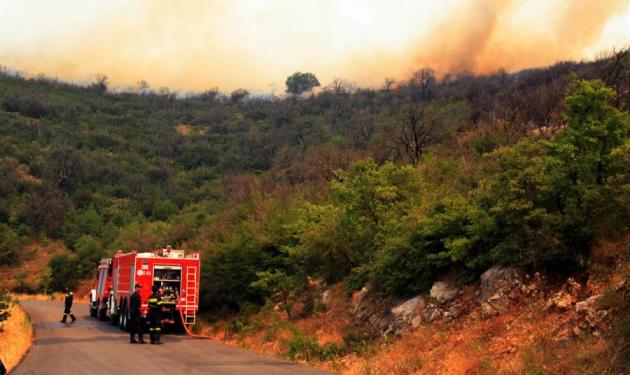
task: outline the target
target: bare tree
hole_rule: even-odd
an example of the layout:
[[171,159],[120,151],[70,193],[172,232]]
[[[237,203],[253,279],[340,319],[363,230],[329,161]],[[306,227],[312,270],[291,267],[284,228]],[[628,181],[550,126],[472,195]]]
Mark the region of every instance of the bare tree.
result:
[[435,119],[430,115],[426,109],[408,108],[403,110],[395,125],[391,136],[391,140],[394,150],[401,158],[405,158],[414,165],[418,164],[423,153],[428,145],[432,142],[435,128]]
[[71,149],[64,145],[64,146],[53,151],[50,157],[52,169],[50,172],[51,174],[51,179],[55,182],[57,186],[63,189],[70,187],[76,180],[80,180],[85,174],[86,170],[86,162],[84,157]]
[[352,92],[353,85],[348,81],[343,79],[337,78],[335,78],[329,85],[324,88],[325,91],[333,93],[337,95],[348,94],[351,90]]
[[109,84],[107,75],[103,73],[98,73],[94,75],[94,82],[89,86],[96,91],[103,92],[107,91],[108,85]]
[[612,56],[608,56],[608,63],[605,74],[605,80],[606,84],[613,88],[616,94],[614,102],[615,106],[623,110],[626,110],[630,108],[630,47],[619,51],[613,51]]
[[144,95],[147,94],[151,91],[149,83],[145,80],[142,80],[138,82],[136,86],[136,93],[140,95]]
[[383,88],[386,92],[390,92],[393,89],[396,82],[393,78],[386,78],[384,82]]
[[435,98],[436,92],[435,93],[437,81],[434,70],[425,68],[417,71],[413,74],[409,80],[408,85],[413,102],[430,102]]

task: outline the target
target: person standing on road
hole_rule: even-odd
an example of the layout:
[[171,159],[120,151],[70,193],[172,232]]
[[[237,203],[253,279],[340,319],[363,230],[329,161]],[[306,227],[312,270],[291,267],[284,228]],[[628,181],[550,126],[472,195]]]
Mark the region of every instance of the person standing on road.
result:
[[[129,302],[130,324],[130,343],[133,344],[137,343],[144,344],[146,343],[143,339],[143,332],[141,310],[141,299],[140,292],[142,285],[136,283],[134,292],[130,297]],[[138,337],[138,341],[136,341],[135,336],[137,332]]]
[[65,297],[64,304],[65,305],[63,319],[59,322],[62,323],[66,323],[67,319],[68,314],[69,315],[71,319],[71,323],[74,323],[76,320],[75,316],[72,314],[71,310],[73,302],[73,292],[69,291],[68,287],[64,288]]
[[148,303],[149,310],[148,314],[150,338],[151,344],[161,344],[160,340],[161,330],[162,329],[161,324],[162,313],[161,309],[162,305],[162,299],[158,287],[154,285],[152,288],[153,293],[149,296]]

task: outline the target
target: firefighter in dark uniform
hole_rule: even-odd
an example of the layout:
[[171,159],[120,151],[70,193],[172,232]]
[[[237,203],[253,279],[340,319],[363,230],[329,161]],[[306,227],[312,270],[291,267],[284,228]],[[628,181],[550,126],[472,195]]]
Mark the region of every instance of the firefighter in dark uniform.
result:
[[159,290],[158,286],[153,285],[152,290],[153,293],[149,296],[148,302],[148,306],[149,310],[148,313],[149,329],[151,344],[161,344],[160,339],[161,332],[162,328],[161,322],[162,314],[161,307],[162,309],[162,299]]
[[64,289],[65,296],[64,305],[64,314],[62,319],[59,323],[66,323],[68,315],[69,315],[71,319],[71,323],[74,323],[76,320],[75,316],[72,314],[71,310],[73,302],[73,292],[69,291],[67,287],[65,288]]
[[[130,330],[130,343],[134,344],[136,343],[145,344],[145,341],[143,339],[143,331],[141,309],[141,300],[140,291],[142,287],[141,284],[136,284],[134,292],[130,297],[129,302]],[[135,336],[137,332],[138,337],[138,341],[136,341]]]

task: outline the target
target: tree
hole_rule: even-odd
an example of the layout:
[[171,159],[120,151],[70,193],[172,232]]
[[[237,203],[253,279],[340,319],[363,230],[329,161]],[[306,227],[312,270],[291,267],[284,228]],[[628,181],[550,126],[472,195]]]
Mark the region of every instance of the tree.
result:
[[537,141],[525,140],[512,147],[497,150],[491,154],[492,175],[482,184],[483,190],[480,201],[487,206],[497,224],[496,244],[490,247],[490,256],[495,261],[526,265],[545,271],[570,272],[587,266],[589,251],[598,232],[603,229],[602,224],[623,221],[614,215],[624,215],[622,194],[615,185],[619,170],[616,166],[619,157],[616,150],[621,150],[630,133],[630,120],[627,113],[621,112],[609,104],[615,94],[600,81],[576,81],[571,86],[565,100],[567,110],[564,117],[568,125],[549,141]]
[[95,91],[100,92],[106,92],[108,88],[108,84],[109,84],[107,75],[106,75],[102,73],[98,73],[94,75],[94,80],[90,87],[91,88]]
[[164,221],[174,214],[175,214],[177,210],[177,206],[167,199],[168,200],[160,200],[155,203],[151,211],[151,214],[155,219]]
[[73,289],[78,282],[80,276],[77,271],[77,263],[76,259],[72,258],[65,254],[60,254],[51,258],[49,264],[52,274],[52,279],[49,284],[51,291],[61,291],[66,287]]
[[332,82],[327,85],[324,90],[327,92],[332,93],[339,96],[344,95],[350,92],[353,87],[352,83],[347,80],[339,78],[335,78]]
[[299,264],[308,274],[322,277],[328,282],[335,282],[345,277],[353,268],[369,262],[374,252],[391,233],[403,214],[417,201],[419,186],[412,167],[400,166],[390,163],[379,166],[370,159],[356,163],[348,172],[338,172],[336,181],[330,183],[331,203],[318,205],[306,203],[299,213],[297,220],[286,227],[292,234],[294,242],[288,249],[294,263]]
[[264,271],[256,273],[258,280],[250,284],[251,287],[261,290],[265,294],[271,296],[272,299],[278,299],[281,303],[281,307],[287,314],[288,319],[292,320],[292,305],[290,298],[298,283],[295,277],[290,276],[280,270],[276,270],[272,271]]
[[395,79],[389,77],[385,79],[383,86],[383,90],[388,93],[393,90],[394,87],[396,83]]
[[315,87],[320,86],[319,82],[315,75],[311,73],[306,73],[296,72],[287,78],[286,83],[286,92],[290,94],[296,95],[300,95],[305,92],[309,91]]
[[83,235],[77,242],[75,246],[76,250],[76,259],[77,267],[76,271],[81,278],[87,277],[93,274],[93,271],[104,254],[102,246],[91,236],[87,235]]
[[50,286],[51,283],[53,279],[52,270],[49,266],[46,266],[38,276],[38,281],[40,290],[45,294],[47,294],[49,290]]
[[21,239],[18,235],[12,228],[5,224],[0,223],[0,265],[7,265],[16,264],[19,260],[19,250],[22,243]]
[[27,199],[20,211],[19,218],[30,226],[33,231],[39,232],[44,229],[48,235],[55,235],[64,223],[67,211],[72,207],[72,202],[56,188],[49,185],[39,188],[35,191],[27,195]]
[[408,85],[411,95],[412,100],[415,102],[430,102],[436,97],[436,86],[437,80],[435,76],[435,72],[431,69],[427,69],[425,68],[413,73],[409,80]]
[[85,157],[79,152],[65,145],[57,148],[50,154],[50,163],[51,165],[50,178],[53,179],[58,186],[63,189],[72,188],[74,183],[82,178],[86,171],[86,164]]
[[245,98],[250,94],[247,90],[243,89],[235,89],[230,95],[230,101],[233,103],[237,103],[244,99]]
[[427,108],[419,109],[410,107],[403,110],[396,123],[394,130],[391,135],[391,139],[395,151],[413,165],[417,165],[423,152],[433,139],[435,125],[435,121],[429,114]]
[[145,95],[149,93],[150,93],[151,89],[149,84],[146,80],[142,80],[138,82],[135,89],[136,93],[140,95]]

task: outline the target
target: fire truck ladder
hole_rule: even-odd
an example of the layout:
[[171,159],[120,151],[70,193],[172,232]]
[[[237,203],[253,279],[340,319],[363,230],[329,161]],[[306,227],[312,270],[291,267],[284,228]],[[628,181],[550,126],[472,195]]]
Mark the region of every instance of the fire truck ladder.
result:
[[182,306],[183,310],[184,322],[186,324],[195,324],[196,320],[197,294],[197,267],[186,267],[186,283],[185,288],[186,294],[186,298],[184,306]]

